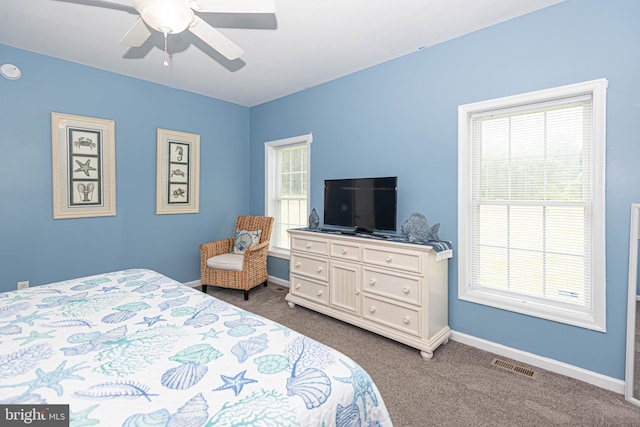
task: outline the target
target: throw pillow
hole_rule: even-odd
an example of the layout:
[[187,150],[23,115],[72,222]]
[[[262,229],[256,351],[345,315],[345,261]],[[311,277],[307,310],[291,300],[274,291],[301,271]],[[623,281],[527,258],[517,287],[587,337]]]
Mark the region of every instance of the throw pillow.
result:
[[251,246],[258,244],[260,240],[261,230],[249,231],[238,229],[236,233],[234,244],[231,252],[237,254],[242,254]]

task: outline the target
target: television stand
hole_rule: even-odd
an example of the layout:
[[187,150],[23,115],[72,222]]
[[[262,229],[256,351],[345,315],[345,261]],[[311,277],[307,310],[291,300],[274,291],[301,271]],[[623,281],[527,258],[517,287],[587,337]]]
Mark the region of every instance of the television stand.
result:
[[448,341],[451,332],[448,323],[448,264],[447,260],[437,261],[436,252],[431,246],[425,245],[330,232],[317,232],[289,229],[291,248],[289,292],[285,298],[291,308],[297,304],[416,348],[420,350],[423,358],[430,359],[438,346]]

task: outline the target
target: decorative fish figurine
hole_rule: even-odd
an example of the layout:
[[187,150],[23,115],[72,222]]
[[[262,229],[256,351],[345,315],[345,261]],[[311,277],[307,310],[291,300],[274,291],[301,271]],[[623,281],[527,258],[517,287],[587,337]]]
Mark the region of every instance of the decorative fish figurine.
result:
[[411,214],[401,227],[401,232],[403,236],[407,238],[408,241],[414,243],[423,242],[427,242],[431,240],[440,240],[438,236],[440,226],[439,222],[431,227],[428,224],[427,218],[423,215],[416,212]]

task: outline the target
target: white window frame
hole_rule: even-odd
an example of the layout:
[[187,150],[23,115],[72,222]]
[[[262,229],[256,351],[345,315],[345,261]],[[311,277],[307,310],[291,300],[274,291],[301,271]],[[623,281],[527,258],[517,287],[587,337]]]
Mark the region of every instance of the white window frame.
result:
[[[458,294],[459,299],[594,330],[606,332],[605,215],[605,158],[606,90],[608,83],[605,78],[596,80],[458,106],[458,237],[459,241]],[[473,114],[501,109],[514,108],[586,94],[591,95],[593,103],[592,116],[593,129],[592,148],[593,159],[591,171],[593,180],[592,185],[591,270],[591,307],[586,310],[560,308],[523,298],[519,295],[502,292],[474,288],[471,283],[472,223],[472,160],[471,119]]]
[[[278,155],[280,150],[296,146],[303,145],[307,145],[307,166],[307,180],[306,184],[307,192],[307,212],[310,212],[310,147],[313,140],[312,133],[278,140],[265,142],[265,212],[267,216],[274,216],[276,224],[279,221],[275,214],[277,211],[276,203],[278,196],[278,187],[275,179],[279,174]],[[269,255],[285,259],[289,259],[289,247],[274,247],[272,238],[272,245],[269,250]],[[306,223],[299,225],[302,227],[306,225]]]

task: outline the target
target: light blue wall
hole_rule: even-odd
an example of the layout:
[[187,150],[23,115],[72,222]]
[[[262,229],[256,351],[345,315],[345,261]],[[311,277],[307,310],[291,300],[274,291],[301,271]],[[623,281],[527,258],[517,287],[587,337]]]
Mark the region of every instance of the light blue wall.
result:
[[[13,63],[21,68],[23,77],[15,82],[0,77],[0,292],[15,289],[17,281],[29,280],[32,286],[50,282],[131,267],[152,268],[181,281],[199,280],[199,243],[215,238],[231,237],[236,215],[249,211],[249,177],[235,168],[249,156],[249,109],[236,105],[20,50],[0,44],[0,63]],[[115,120],[117,199],[117,215],[113,217],[52,220],[51,111]],[[156,131],[158,127],[199,134],[201,138],[200,214],[155,215],[156,173]]]
[[[457,105],[600,78],[609,78],[607,113],[607,333],[596,332],[457,300],[457,258],[449,263],[449,322],[453,330],[560,361],[619,379],[624,377],[629,214],[631,202],[640,201],[640,51],[637,44],[640,39],[640,2],[636,0],[568,0],[563,3],[310,89],[252,108],[251,117],[251,209],[260,211],[264,205],[264,142],[313,132],[314,141],[311,150],[311,205],[322,212],[323,179],[340,177],[397,175],[399,179],[399,226],[414,210],[425,214],[431,223],[441,222],[440,238],[452,240],[457,250]],[[287,264],[279,262],[269,273],[288,278]]]

